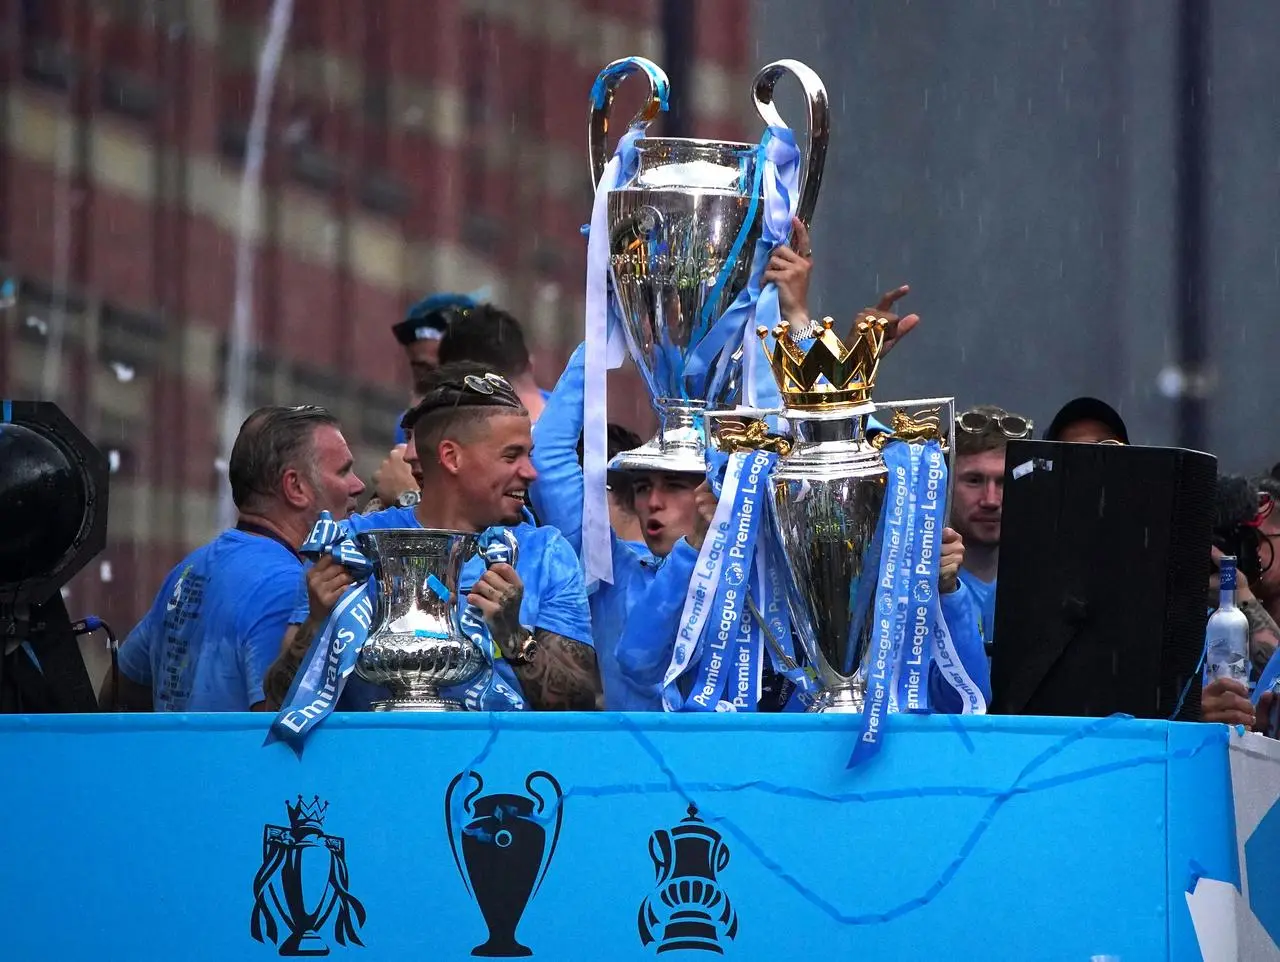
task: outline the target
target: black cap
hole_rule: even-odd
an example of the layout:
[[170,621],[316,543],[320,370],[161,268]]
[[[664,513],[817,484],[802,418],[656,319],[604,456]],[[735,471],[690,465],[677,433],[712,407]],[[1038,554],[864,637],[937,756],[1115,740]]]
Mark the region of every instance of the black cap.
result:
[[1126,444],[1130,443],[1126,425],[1118,412],[1106,402],[1093,397],[1078,397],[1068,402],[1055,415],[1044,436],[1046,440],[1057,441],[1068,426],[1084,420],[1092,420],[1104,424],[1122,441]]
[[420,341],[441,339],[453,318],[477,306],[477,302],[471,296],[463,294],[443,293],[428,296],[417,302],[408,310],[405,319],[392,326],[393,333],[400,344],[407,345]]

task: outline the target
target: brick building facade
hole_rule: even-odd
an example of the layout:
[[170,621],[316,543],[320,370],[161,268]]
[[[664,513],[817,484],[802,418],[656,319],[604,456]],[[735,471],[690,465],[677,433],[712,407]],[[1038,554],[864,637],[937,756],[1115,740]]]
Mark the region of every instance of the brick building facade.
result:
[[[384,454],[408,388],[406,366],[387,328],[423,292],[480,289],[525,320],[548,388],[581,330],[585,245],[580,234],[591,200],[585,141],[588,90],[600,66],[623,54],[669,57],[678,110],[669,121],[681,135],[742,138],[750,71],[746,0],[294,0],[289,39],[273,102],[258,221],[247,229],[256,247],[250,404],[322,402],[340,414],[365,479]],[[216,530],[218,434],[234,285],[243,158],[271,0],[0,0],[0,265],[14,295],[0,304],[0,396],[53,398],[113,459],[109,548],[71,585],[73,615],[94,611],[124,631],[140,616],[169,566]],[[613,415],[643,429],[649,416],[635,389]]]

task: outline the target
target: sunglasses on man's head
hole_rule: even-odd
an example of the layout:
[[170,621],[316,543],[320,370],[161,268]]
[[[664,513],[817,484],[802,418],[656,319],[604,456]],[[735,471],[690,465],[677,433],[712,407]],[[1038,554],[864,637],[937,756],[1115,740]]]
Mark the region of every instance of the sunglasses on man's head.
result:
[[982,434],[994,429],[998,430],[1010,439],[1019,439],[1029,437],[1035,425],[1031,419],[1006,413],[994,415],[972,410],[963,413],[957,417],[957,426],[966,433],[975,434]]

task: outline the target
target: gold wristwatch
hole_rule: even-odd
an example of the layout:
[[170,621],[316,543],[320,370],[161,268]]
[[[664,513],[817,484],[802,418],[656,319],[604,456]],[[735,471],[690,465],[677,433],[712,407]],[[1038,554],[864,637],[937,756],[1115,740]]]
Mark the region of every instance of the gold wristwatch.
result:
[[537,653],[539,645],[532,629],[526,626],[521,626],[520,632],[509,644],[509,646],[503,645],[503,655],[506,660],[514,664],[526,664],[531,662]]

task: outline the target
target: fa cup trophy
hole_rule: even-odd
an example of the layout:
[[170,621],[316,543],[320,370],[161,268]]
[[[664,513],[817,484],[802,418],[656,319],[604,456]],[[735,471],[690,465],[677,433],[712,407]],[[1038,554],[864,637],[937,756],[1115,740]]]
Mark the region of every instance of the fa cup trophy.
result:
[[[470,682],[487,664],[482,650],[460,629],[457,602],[458,584],[463,564],[480,550],[478,536],[457,531],[426,529],[389,529],[358,533],[358,545],[374,566],[378,589],[373,628],[358,655],[354,672],[367,682],[390,689],[392,698],[372,704],[375,711],[462,711],[461,703],[441,696],[439,689]],[[506,552],[501,559],[515,565],[517,547],[513,534],[503,531]]]
[[[761,177],[764,153],[759,144],[642,136],[634,143],[637,161],[629,180],[607,193],[611,308],[619,313],[629,354],[643,377],[659,422],[658,435],[637,449],[621,453],[608,465],[612,470],[705,473],[706,467],[702,414],[708,406],[735,405],[741,389],[742,342],[703,342],[748,283],[763,216]],[[788,72],[801,82],[808,102],[809,139],[807,157],[801,174],[797,215],[807,226],[813,216],[829,139],[826,89],[813,70],[794,60],[782,60],[762,68],[752,84],[756,109],[768,127],[786,127],[773,104],[774,86]],[[607,139],[615,91],[623,79],[639,72],[649,81],[649,97],[630,125],[631,133],[643,132],[666,104],[667,77],[651,61],[634,57],[612,63],[601,73],[593,90],[589,138],[593,182],[598,188],[609,157]],[[720,388],[710,397],[713,371]]]

